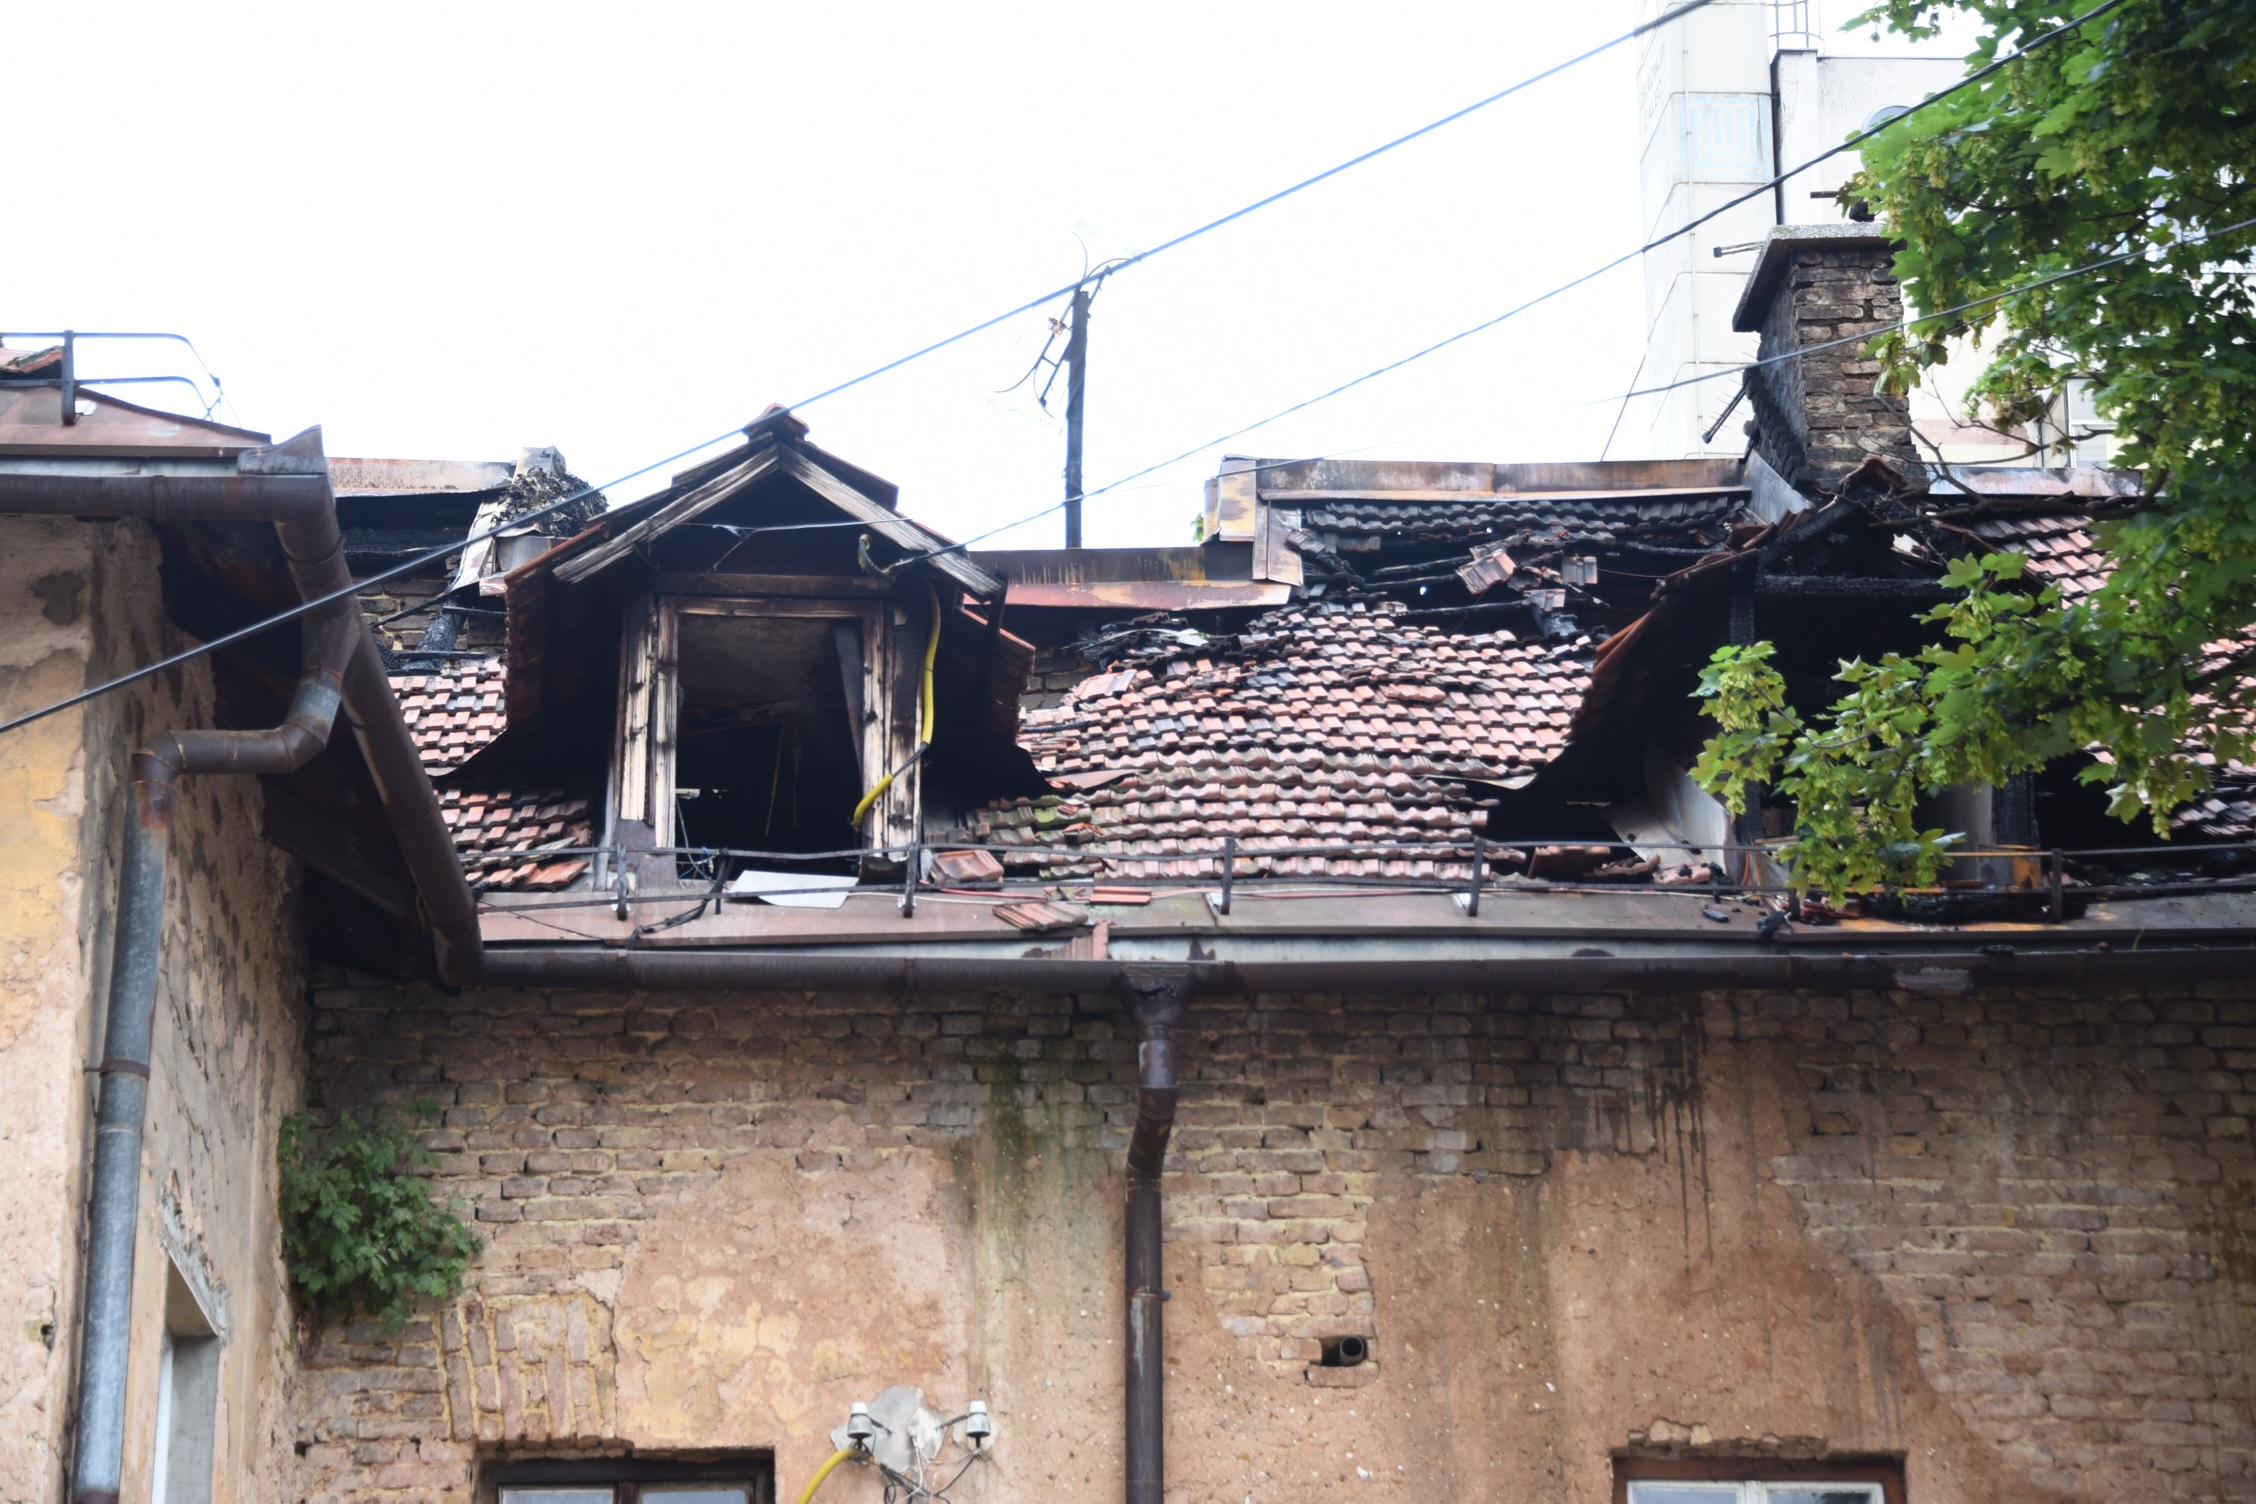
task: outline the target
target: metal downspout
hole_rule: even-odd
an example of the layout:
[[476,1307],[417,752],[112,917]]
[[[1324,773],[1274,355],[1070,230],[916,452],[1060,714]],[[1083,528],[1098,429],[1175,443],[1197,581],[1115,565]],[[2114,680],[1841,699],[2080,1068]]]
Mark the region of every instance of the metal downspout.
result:
[[120,1484],[142,1129],[145,1119],[171,817],[177,780],[189,773],[284,773],[302,766],[325,746],[341,707],[351,725],[409,869],[434,940],[441,981],[460,986],[476,976],[482,951],[474,904],[452,842],[352,590],[319,430],[312,428],[282,444],[241,454],[233,475],[88,476],[0,472],[0,514],[272,524],[300,599],[339,598],[306,618],[306,664],[284,724],[259,732],[181,731],[161,735],[133,759],[135,815],[121,865],[119,909],[96,1122],[71,1498],[79,1504],[114,1504]]
[[304,765],[325,746],[341,700],[343,675],[359,630],[356,608],[324,612],[306,624],[305,663],[285,722],[264,731],[177,731],[161,733],[132,758],[134,815],[122,858],[91,1185],[71,1496],[75,1504],[116,1504],[121,1483],[142,1142],[149,1086],[154,997],[160,967],[170,833],[178,779],[189,773],[285,773]]
[[[311,428],[282,443],[239,455],[236,474],[139,476],[0,473],[0,514],[142,519],[158,523],[263,522],[273,524],[302,600],[351,589],[319,428]],[[479,974],[481,941],[475,905],[452,840],[392,690],[373,637],[363,625],[345,675],[343,708],[378,790],[384,814],[400,846],[433,938],[439,979],[449,986],[466,985]],[[336,604],[353,606],[357,625],[357,604],[348,595]]]
[[1161,1174],[1176,1112],[1178,1084],[1175,1038],[1187,1001],[1191,979],[1183,968],[1135,969],[1126,976],[1140,1036],[1138,1109],[1127,1156],[1128,1193],[1125,1222],[1126,1366],[1126,1504],[1162,1504],[1164,1491],[1164,1304],[1168,1296],[1163,1288]]

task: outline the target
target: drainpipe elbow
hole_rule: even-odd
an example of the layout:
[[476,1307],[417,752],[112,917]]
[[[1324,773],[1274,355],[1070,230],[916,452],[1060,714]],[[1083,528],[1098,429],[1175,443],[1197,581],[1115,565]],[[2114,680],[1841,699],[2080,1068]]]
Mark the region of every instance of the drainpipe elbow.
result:
[[1179,1095],[1176,1037],[1186,1004],[1189,987],[1188,972],[1178,969],[1132,970],[1127,979],[1140,1035],[1138,1050],[1138,1111],[1129,1146],[1127,1169],[1131,1183],[1158,1183],[1175,1119]]

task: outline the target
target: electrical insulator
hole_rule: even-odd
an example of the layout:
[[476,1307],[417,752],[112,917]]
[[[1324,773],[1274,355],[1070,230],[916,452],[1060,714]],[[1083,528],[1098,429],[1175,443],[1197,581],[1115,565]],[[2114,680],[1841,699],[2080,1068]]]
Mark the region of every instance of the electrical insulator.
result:
[[994,1435],[994,1427],[985,1402],[981,1400],[974,1400],[969,1403],[965,1424],[965,1434],[973,1443],[975,1447],[982,1447]]

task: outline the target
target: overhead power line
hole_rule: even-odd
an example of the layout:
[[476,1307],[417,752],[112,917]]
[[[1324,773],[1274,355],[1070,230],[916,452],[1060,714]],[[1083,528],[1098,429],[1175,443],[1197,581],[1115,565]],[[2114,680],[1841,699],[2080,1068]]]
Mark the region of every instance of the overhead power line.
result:
[[[2126,0],[2107,1],[2045,33],[1886,121],[1852,135],[1843,142],[1747,190],[1674,229],[1503,312],[1240,427],[1071,499],[1084,500],[1115,490],[1133,480],[1184,461],[1417,362],[1500,325],[1690,233],[1723,214],[1991,76],[2003,68],[2120,7]],[[1060,502],[936,552],[952,552],[1043,518],[1067,505]]]
[[[1121,257],[1095,275],[1107,277],[1166,253],[1417,140],[1705,7],[1715,0],[1687,0],[1659,16],[1440,117],[1251,202],[1198,225],[1145,250]],[[853,388],[1073,293],[1085,279],[1077,279],[991,316],[854,377],[822,390],[795,406],[793,410]]]
[[[2134,260],[2142,259],[2175,246],[2195,245],[2256,227],[2256,216],[2225,226],[2180,238],[2169,246],[2141,245],[2122,252],[1938,310],[1754,360],[1651,387],[1633,388],[1623,399],[1662,394],[1712,380],[1738,376],[1776,364],[1852,344],[1864,343],[1895,330],[1908,332],[1920,326],[1930,324]],[[1609,396],[1583,405],[1592,406],[1615,400]]]
[[[491,530],[409,559],[357,583],[352,590],[336,591],[228,633],[1,724],[0,735],[285,624],[368,586],[404,575],[565,509],[570,505],[699,454],[741,431],[733,428],[599,485],[583,487]],[[1408,132],[1133,255],[1122,257],[1095,273],[1100,279],[1154,258],[1442,128],[1702,8],[1716,0],[1686,0],[1657,17]],[[1082,277],[790,404],[793,413],[866,383],[1076,291],[1088,278]],[[1068,498],[1047,510],[1059,510],[1077,498]]]
[[[1843,346],[1865,342],[1896,329],[1909,330],[2153,254],[2159,247],[2141,246],[1946,308],[1741,364],[1729,366],[1662,385],[1632,389],[1624,398],[1664,393],[1703,382],[1735,376]],[[1034,521],[1058,509],[1055,505],[963,541],[900,561],[892,569],[923,559],[968,548],[971,544]],[[1084,494],[1084,499],[1113,491],[1131,481],[1214,447],[1211,443],[1148,466]],[[2181,239],[2176,245],[2193,245],[2256,227],[2256,217]],[[1389,365],[1286,410],[1295,411],[1395,367]],[[1219,443],[1276,420],[1272,417],[1228,435]],[[1598,406],[1618,400],[1612,396],[1587,401],[1583,406]],[[1277,464],[1298,464],[1306,461],[1284,461]]]
[[0,724],[2,735],[288,623],[344,599],[356,598],[364,588],[409,574],[558,511],[573,503],[687,459],[742,430],[735,429],[654,461],[600,485],[584,487],[538,509],[455,543],[420,554],[344,587],[326,593],[45,706]]

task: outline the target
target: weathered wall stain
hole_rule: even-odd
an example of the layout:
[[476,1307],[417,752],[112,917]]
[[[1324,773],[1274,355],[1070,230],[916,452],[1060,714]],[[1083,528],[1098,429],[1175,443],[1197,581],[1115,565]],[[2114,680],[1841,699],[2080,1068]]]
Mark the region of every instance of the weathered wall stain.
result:
[[[218,1411],[218,1497],[261,1497],[280,1487],[287,1336],[277,1236],[256,1209],[273,1205],[273,1127],[300,1095],[303,980],[292,869],[262,841],[261,791],[254,779],[193,781],[177,815],[158,993],[135,1285],[136,1326],[128,1398],[127,1493],[146,1488],[167,1262],[176,1255],[226,1301]],[[0,1456],[0,1499],[57,1498],[68,1453],[67,1414],[75,1369],[86,1147],[97,1009],[106,989],[126,755],[156,726],[216,724],[208,665],[192,665],[0,738],[0,803],[12,820],[0,853],[0,1040],[9,1064],[9,1090],[0,1097],[0,1151],[9,1166],[9,1195],[0,1198],[0,1257],[19,1274],[0,1341],[0,1429],[21,1442]],[[180,644],[162,618],[155,535],[141,525],[7,519],[0,554],[0,599],[19,603],[0,639],[0,711],[29,710]]]
[[[2245,1355],[2235,1349],[2251,1290],[2223,1259],[2150,1266],[2143,1242],[2101,1236],[2177,1216],[2193,1241],[2242,1225],[2224,1195],[2250,1174],[2230,1095],[2079,1030],[2153,1030],[2161,1021],[2076,1024],[2069,999],[1759,995],[1696,997],[1201,998],[1184,1041],[1185,1098],[1168,1185],[1170,1479],[1182,1498],[1284,1499],[1354,1487],[1377,1499],[1603,1499],[1615,1453],[1746,1455],[1902,1454],[1919,1500],[2037,1500],[2064,1490],[2055,1457],[2122,1496],[2166,1469],[2184,1497],[2226,1497],[2250,1471]],[[774,1448],[784,1484],[807,1475],[849,1402],[896,1382],[994,1404],[1005,1439],[966,1499],[1077,1497],[1118,1487],[1120,1153],[1133,1112],[1132,1055],[1112,999],[435,995],[342,983],[316,993],[317,1094],[440,1092],[445,1175],[495,1237],[474,1277],[479,1299],[590,1299],[610,1312],[617,1401],[610,1432],[574,1443],[655,1451]],[[2004,1281],[2029,1297],[1987,1324],[2036,1323],[2094,1293],[2118,1332],[2151,1325],[2192,1360],[2171,1376],[2203,1441],[2184,1464],[2136,1420],[2078,1413],[1935,1293],[1926,1242],[2030,1220],[1998,1192],[2043,1144],[2088,1166],[2140,1167],[2142,1197],[2112,1200],[2066,1263],[2005,1237],[1948,1279]],[[466,1497],[481,1453],[386,1412],[391,1359],[381,1344],[321,1354],[297,1390],[302,1489]],[[2113,1057],[2120,1115],[2030,1130],[1989,1076],[2009,1050],[2029,1077]],[[2218,1073],[2247,1070],[2248,996],[2176,998]],[[1319,1334],[1368,1334],[1375,1360],[1345,1371],[1308,1366]],[[516,1455],[551,1444],[504,1428],[479,1434]],[[591,1373],[599,1397],[604,1360],[591,1317]]]

